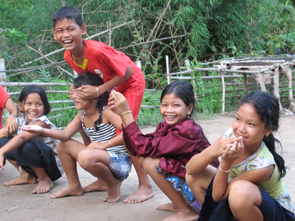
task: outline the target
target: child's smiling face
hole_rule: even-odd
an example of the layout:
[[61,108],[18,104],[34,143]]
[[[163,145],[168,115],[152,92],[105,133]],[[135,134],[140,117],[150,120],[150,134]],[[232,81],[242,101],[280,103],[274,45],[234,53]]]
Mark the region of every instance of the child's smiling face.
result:
[[243,137],[243,141],[245,146],[245,148],[249,148],[253,147],[254,149],[258,149],[260,146],[263,139],[265,135],[267,136],[273,131],[270,129],[265,127],[265,125],[261,120],[256,112],[255,108],[250,104],[246,103],[242,105],[239,108],[232,125],[233,130],[236,137]]
[[55,26],[52,30],[54,37],[55,41],[56,39],[60,45],[67,50],[71,51],[81,46],[82,42],[82,37],[86,32],[86,26],[84,23],[80,28],[79,26],[74,19],[69,19],[65,18],[61,20],[56,22]]
[[189,114],[190,116],[193,106],[191,103],[188,107],[186,105],[181,98],[178,97],[173,93],[170,94],[166,94],[162,99],[160,111],[163,118],[169,126],[170,125],[174,125],[185,119]]
[[44,112],[44,106],[42,101],[41,98],[38,93],[32,93],[28,95],[24,103],[23,108],[24,115],[27,117],[28,123],[34,119],[34,118],[38,118],[42,116]]

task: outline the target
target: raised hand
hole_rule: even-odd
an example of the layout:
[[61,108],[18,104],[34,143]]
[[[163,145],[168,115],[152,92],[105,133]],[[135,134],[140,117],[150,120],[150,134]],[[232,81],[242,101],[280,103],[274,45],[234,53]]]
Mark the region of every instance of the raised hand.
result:
[[128,103],[125,97],[120,93],[114,90],[110,93],[109,101],[108,99],[108,105],[113,112],[121,116],[121,114],[125,112],[130,110]]

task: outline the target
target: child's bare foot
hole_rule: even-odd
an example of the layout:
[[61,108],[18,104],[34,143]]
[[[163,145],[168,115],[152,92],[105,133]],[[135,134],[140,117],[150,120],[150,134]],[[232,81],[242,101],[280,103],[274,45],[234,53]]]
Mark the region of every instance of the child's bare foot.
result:
[[123,181],[117,180],[117,181],[117,182],[113,184],[115,185],[109,186],[107,188],[108,196],[102,200],[105,202],[112,203],[118,202],[120,198],[120,189],[122,182]]
[[55,193],[51,195],[51,199],[60,198],[62,198],[68,196],[79,196],[83,195],[84,192],[82,187],[80,186],[81,187],[76,187],[74,188],[69,186],[65,188],[60,191]]
[[123,202],[126,203],[140,203],[149,199],[154,196],[154,191],[153,191],[151,186],[148,186],[140,185],[137,190],[126,198]]
[[174,204],[172,203],[166,203],[168,204],[164,204],[156,206],[156,209],[166,211],[171,211],[175,212],[176,210],[176,208]]
[[86,194],[86,192],[101,191],[105,191],[107,190],[107,186],[106,184],[103,180],[99,179],[97,179],[97,180],[90,184],[84,187],[83,186],[83,190]]
[[180,212],[180,211],[176,213],[171,216],[170,216],[163,220],[166,221],[190,221],[197,220],[199,217],[200,216],[196,213],[192,211],[188,213],[186,212]]
[[52,181],[50,180],[39,180],[39,182],[37,186],[35,188],[32,193],[35,194],[40,194],[49,192],[53,187],[54,185]]
[[37,179],[34,177],[28,174],[25,175],[21,174],[21,176],[15,179],[4,183],[5,186],[17,185],[28,184],[33,184],[37,182]]

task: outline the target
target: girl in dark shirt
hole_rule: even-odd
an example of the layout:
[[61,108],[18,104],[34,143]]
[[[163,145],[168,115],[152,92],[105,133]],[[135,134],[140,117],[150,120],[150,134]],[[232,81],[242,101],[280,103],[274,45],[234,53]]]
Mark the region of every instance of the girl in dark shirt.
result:
[[[185,166],[192,156],[199,153],[210,145],[208,141],[205,137],[199,125],[195,124],[194,120],[189,118],[193,114],[195,100],[192,86],[189,82],[176,81],[166,87],[163,91],[160,99],[161,103],[160,111],[164,121],[159,123],[155,132],[146,135],[142,134],[133,117],[125,97],[120,92],[112,91],[109,100],[109,105],[112,111],[121,116],[123,127],[123,135],[126,146],[132,155],[139,156],[141,165],[144,169],[151,177],[161,190],[165,193],[172,203],[161,205],[156,208],[160,210],[167,210],[177,212],[165,220],[196,220],[200,209],[200,205],[190,190],[186,183],[184,178],[186,173]],[[217,167],[219,162],[216,160],[210,165]]]

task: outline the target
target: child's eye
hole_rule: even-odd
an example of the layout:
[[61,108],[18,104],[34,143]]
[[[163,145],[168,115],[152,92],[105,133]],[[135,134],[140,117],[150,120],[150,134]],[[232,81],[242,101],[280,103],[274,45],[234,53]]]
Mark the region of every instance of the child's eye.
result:
[[62,33],[62,30],[58,29],[60,30],[55,30],[55,33],[59,34]]
[[256,126],[252,123],[249,123],[249,126]]
[[167,107],[167,104],[161,104],[162,107]]

